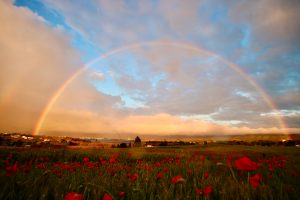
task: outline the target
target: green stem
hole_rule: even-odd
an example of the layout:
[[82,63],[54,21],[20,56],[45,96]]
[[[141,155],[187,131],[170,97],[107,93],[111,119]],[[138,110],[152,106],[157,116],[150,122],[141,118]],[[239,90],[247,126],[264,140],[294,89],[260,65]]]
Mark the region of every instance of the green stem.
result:
[[238,181],[236,177],[232,168],[233,167],[229,167],[232,175],[235,181],[238,183]]

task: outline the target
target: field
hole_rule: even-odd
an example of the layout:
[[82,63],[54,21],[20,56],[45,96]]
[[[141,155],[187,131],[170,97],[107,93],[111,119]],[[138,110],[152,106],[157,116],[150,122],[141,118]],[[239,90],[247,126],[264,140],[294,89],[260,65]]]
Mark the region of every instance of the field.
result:
[[222,145],[214,144],[201,146],[167,147],[88,150],[68,149],[29,149],[4,148],[0,150],[1,160],[1,186],[0,199],[113,199],[134,199],[138,200],[145,199],[300,199],[300,152],[298,147],[271,147],[232,145]]

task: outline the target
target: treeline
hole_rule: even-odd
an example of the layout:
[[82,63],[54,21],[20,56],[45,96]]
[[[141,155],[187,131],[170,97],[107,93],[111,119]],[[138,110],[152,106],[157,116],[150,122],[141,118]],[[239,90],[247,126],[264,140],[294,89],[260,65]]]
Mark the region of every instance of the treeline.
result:
[[248,142],[246,141],[240,141],[235,140],[226,142],[227,144],[234,145],[248,145],[252,146],[256,145],[265,146],[291,146],[300,145],[300,140],[291,140],[279,141],[275,141],[261,140]]

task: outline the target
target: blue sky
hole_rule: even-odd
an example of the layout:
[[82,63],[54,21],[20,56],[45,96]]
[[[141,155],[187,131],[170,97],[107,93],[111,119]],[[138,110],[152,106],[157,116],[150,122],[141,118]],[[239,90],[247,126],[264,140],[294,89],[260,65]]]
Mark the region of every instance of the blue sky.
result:
[[[47,104],[47,100],[68,77],[82,66],[106,53],[134,44],[149,43],[132,48],[128,48],[95,63],[72,82],[57,101],[46,120],[43,130],[72,131],[67,128],[60,130],[56,126],[71,127],[57,123],[53,118],[62,118],[61,122],[66,124],[81,120],[85,122],[77,129],[93,132],[144,132],[140,129],[153,125],[153,133],[183,133],[190,132],[194,134],[220,132],[224,133],[245,132],[249,133],[262,132],[282,132],[283,127],[278,123],[278,116],[274,116],[274,110],[263,98],[259,91],[238,72],[222,61],[222,58],[237,65],[269,95],[286,122],[291,133],[299,131],[300,118],[299,114],[300,108],[300,43],[299,2],[290,0],[235,1],[208,0],[196,1],[192,0],[184,1],[154,0],[150,1],[119,1],[97,0],[88,1],[16,0],[3,3],[10,15],[5,13],[2,17],[3,22],[8,23],[7,27],[15,25],[15,29],[25,35],[28,41],[17,42],[20,47],[9,41],[18,41],[20,38],[12,34],[2,35],[10,50],[12,59],[6,61],[9,65],[26,44],[32,42],[30,47],[36,54],[25,57],[29,70],[22,68],[21,63],[14,63],[8,73],[15,74],[3,89],[3,99],[7,99],[9,94],[17,96],[25,95],[29,102],[38,101],[37,107],[29,112],[40,113]],[[56,74],[61,74],[42,88],[32,85],[26,86],[34,92],[26,93],[21,82],[28,79],[37,81]],[[30,131],[39,117],[38,113],[33,120],[20,126]],[[39,62],[38,57],[50,66],[33,73]],[[164,125],[159,123],[163,117],[167,123],[180,122],[181,126]],[[16,102],[9,104],[2,104],[2,110],[14,109]],[[140,122],[143,126],[136,127],[129,125]],[[199,49],[186,48],[187,44]],[[27,30],[21,27],[31,27],[31,31]],[[38,51],[42,45],[45,51]],[[105,128],[105,124],[110,124],[110,128]],[[162,45],[167,43],[180,45]],[[10,113],[18,113],[15,109]],[[205,51],[211,52],[208,56]]]

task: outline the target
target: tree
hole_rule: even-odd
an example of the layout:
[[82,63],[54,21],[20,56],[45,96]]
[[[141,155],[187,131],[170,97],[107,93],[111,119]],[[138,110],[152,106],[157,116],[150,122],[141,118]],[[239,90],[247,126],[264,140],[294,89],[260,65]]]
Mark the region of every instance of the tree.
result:
[[141,140],[138,135],[135,139],[135,143],[141,143]]
[[141,145],[141,140],[138,136],[135,138],[134,145],[132,146],[136,147],[140,147]]
[[121,148],[127,148],[127,144],[126,143],[122,143],[118,146]]

